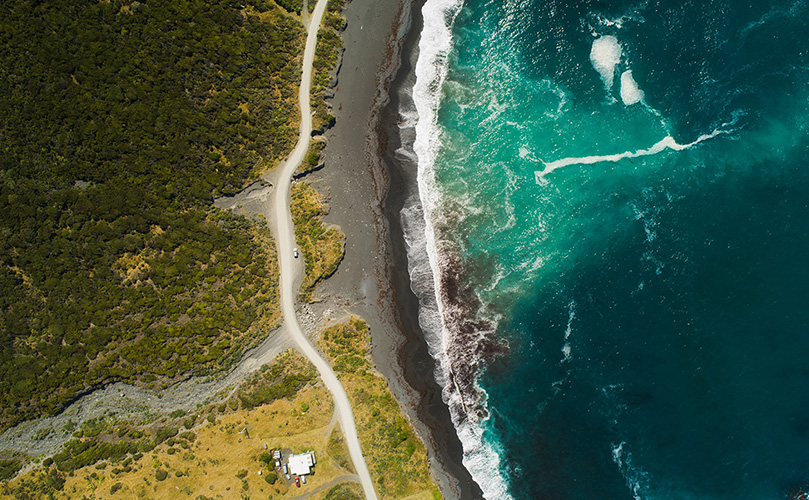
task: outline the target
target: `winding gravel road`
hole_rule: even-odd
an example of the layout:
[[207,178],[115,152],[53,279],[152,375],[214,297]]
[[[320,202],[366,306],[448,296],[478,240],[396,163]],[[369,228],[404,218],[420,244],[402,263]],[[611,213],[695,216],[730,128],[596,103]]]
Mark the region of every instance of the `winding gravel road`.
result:
[[286,328],[302,353],[314,364],[326,386],[332,394],[341,425],[353,464],[368,500],[376,500],[377,496],[362,452],[356,429],[352,408],[345,391],[328,362],[321,356],[301,330],[295,311],[296,286],[302,273],[302,259],[294,259],[293,254],[295,236],[290,210],[290,183],[294,172],[303,159],[308,150],[312,128],[312,116],[310,106],[310,93],[312,66],[316,45],[317,35],[327,4],[327,0],[318,0],[309,23],[303,62],[303,68],[299,96],[301,119],[299,139],[294,149],[286,161],[281,165],[276,182],[274,209],[276,226],[275,230],[280,270],[280,283],[281,309]]

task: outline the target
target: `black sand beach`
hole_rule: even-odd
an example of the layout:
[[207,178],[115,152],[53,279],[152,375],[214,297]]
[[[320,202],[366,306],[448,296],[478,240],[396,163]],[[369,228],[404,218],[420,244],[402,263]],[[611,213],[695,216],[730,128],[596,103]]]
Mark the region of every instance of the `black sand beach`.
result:
[[481,498],[481,491],[461,463],[462,449],[433,376],[434,362],[428,353],[418,321],[418,302],[410,288],[405,243],[398,215],[404,200],[414,188],[415,165],[401,164],[394,154],[402,142],[398,125],[400,107],[413,83],[413,70],[421,26],[421,0],[403,5],[396,0],[353,0],[343,12],[349,24],[343,35],[345,47],[332,102],[336,125],[326,133],[328,144],[324,152],[325,168],[306,178],[329,196],[331,211],[325,221],[338,225],[346,235],[346,255],[337,273],[321,286],[318,295],[327,300],[312,306],[313,315],[328,320],[348,312],[362,316],[372,326],[373,358],[428,448],[433,476],[445,497],[462,499]]

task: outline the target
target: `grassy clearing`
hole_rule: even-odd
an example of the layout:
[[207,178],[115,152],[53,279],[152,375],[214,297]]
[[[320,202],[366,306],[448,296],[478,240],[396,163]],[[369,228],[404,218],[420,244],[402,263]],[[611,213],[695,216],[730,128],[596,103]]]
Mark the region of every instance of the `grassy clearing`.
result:
[[[197,500],[220,498],[262,499],[294,497],[313,490],[348,472],[329,456],[332,449],[347,455],[345,451],[330,445],[333,402],[316,377],[294,391],[290,397],[282,397],[254,407],[242,406],[241,399],[266,387],[282,386],[290,379],[305,380],[314,369],[299,354],[289,351],[243,386],[237,395],[223,404],[209,406],[192,415],[174,413],[176,419],[158,423],[162,440],[156,444],[155,429],[146,430],[140,440],[149,438],[154,446],[148,451],[111,457],[90,465],[59,471],[56,462],[46,461],[47,467],[38,469],[0,487],[0,498],[63,499],[167,499],[188,498]],[[271,470],[261,456],[274,448],[298,452],[316,450],[318,463],[314,474],[301,489],[286,483],[281,472]],[[96,423],[82,429],[76,442],[127,442],[128,435],[118,438],[119,427]],[[190,419],[191,430],[175,426]],[[316,498],[323,498],[328,492],[324,489]]]
[[312,292],[317,284],[335,272],[344,255],[344,234],[335,228],[329,228],[322,222],[321,217],[329,213],[321,195],[307,183],[297,183],[292,186],[291,195],[291,211],[296,233],[296,239],[305,261],[305,274],[300,291],[300,300],[307,301],[311,299]]
[[346,322],[329,328],[323,331],[319,345],[330,359],[352,402],[358,431],[367,462],[381,499],[418,498],[433,499],[438,492],[430,477],[425,448],[403,416],[387,385],[385,379],[374,370],[368,356],[369,326],[359,318],[352,318]]
[[[178,410],[148,426],[136,427],[107,418],[87,422],[74,433],[75,438],[59,454],[42,462],[43,466],[11,482],[0,483],[0,499],[165,499],[188,498],[196,500],[240,498],[246,499],[291,498],[322,488],[311,499],[350,500],[363,497],[360,487],[349,482],[326,488],[326,483],[354,471],[339,426],[332,427],[333,403],[310,363],[294,350],[285,352],[246,381],[230,398],[188,414]],[[368,327],[362,320],[354,319],[323,331],[320,346],[329,356],[352,401],[363,450],[381,499],[435,499],[441,497],[429,476],[425,449],[402,415],[383,378],[375,372],[368,358]],[[314,449],[318,456],[316,472],[300,490],[267,465],[267,453],[276,447],[295,453]]]

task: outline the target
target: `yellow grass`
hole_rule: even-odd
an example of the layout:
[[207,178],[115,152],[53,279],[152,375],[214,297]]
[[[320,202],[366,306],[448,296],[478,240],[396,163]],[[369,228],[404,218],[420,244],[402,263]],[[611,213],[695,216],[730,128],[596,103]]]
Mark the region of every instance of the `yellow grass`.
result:
[[430,477],[426,449],[414,432],[409,422],[405,419],[388,386],[387,381],[373,368],[368,352],[369,326],[360,319],[352,317],[349,321],[324,329],[319,345],[330,359],[352,403],[359,436],[369,470],[377,486],[377,491],[381,499],[417,499],[432,500],[437,490]]
[[[187,450],[175,445],[173,454],[168,453],[169,447],[164,443],[134,462],[132,472],[114,474],[113,469],[119,468],[121,464],[108,464],[102,469],[92,466],[77,470],[67,480],[63,489],[53,496],[57,499],[149,499],[208,498],[243,499],[291,498],[313,492],[338,477],[349,473],[329,457],[327,450],[333,412],[333,404],[327,391],[320,384],[301,390],[293,400],[281,400],[250,410],[241,410],[227,415],[194,430],[198,437]],[[274,485],[267,484],[263,477],[270,471],[258,458],[263,452],[270,452],[272,448],[280,448],[294,452],[314,450],[318,458],[314,475],[307,477],[307,484],[298,489],[294,484],[286,485],[281,471],[275,471],[279,478]],[[169,473],[164,481],[157,481],[155,474],[159,468]],[[323,498],[329,488],[325,488],[312,499]],[[236,476],[242,470],[248,471],[243,480]],[[109,493],[116,483],[122,483],[114,494]],[[308,411],[302,412],[303,404],[308,405]]]
[[[231,398],[232,405],[221,404],[219,411],[226,412],[213,422],[199,418],[204,424],[193,429],[196,439],[170,439],[136,460],[128,458],[118,463],[104,462],[79,469],[68,475],[63,488],[54,492],[53,499],[211,499],[274,499],[323,500],[350,499],[357,490],[352,482],[338,494],[328,498],[328,492],[337,485],[354,480],[353,469],[338,425],[333,418],[334,407],[330,395],[319,382],[303,388],[291,399],[279,399],[251,410],[237,408],[237,398]],[[332,360],[352,402],[359,435],[366,460],[381,500],[433,500],[441,497],[430,478],[426,450],[402,414],[383,377],[375,371],[368,356],[368,326],[361,320],[353,318],[347,322],[324,330],[320,345]],[[274,448],[296,453],[314,450],[318,458],[314,473],[300,489],[285,481],[281,471],[275,471],[279,480],[270,486],[264,479],[270,470],[258,457]],[[18,498],[13,493],[25,481],[29,491],[42,491],[45,480],[41,467],[0,488],[0,498]],[[274,362],[285,369],[279,375],[304,372],[308,364],[299,354],[287,353]],[[265,379],[259,378],[242,386],[246,395]],[[200,412],[199,417],[215,410],[213,406]],[[164,480],[157,479],[157,471],[166,471]],[[49,498],[37,493],[23,498]]]

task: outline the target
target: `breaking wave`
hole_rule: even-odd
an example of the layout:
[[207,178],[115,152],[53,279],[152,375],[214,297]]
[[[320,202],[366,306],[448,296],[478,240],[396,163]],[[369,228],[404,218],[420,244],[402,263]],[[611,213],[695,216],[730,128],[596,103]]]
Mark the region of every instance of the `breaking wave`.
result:
[[418,196],[407,200],[401,214],[408,254],[408,265],[412,288],[420,303],[419,321],[432,356],[436,361],[436,377],[463,447],[463,463],[488,499],[510,499],[506,478],[502,476],[498,449],[484,439],[485,424],[489,417],[486,407],[486,394],[476,385],[479,365],[485,355],[503,348],[488,340],[495,324],[475,317],[480,304],[477,296],[464,282],[462,264],[456,249],[447,235],[461,213],[451,208],[451,200],[443,199],[435,181],[434,167],[441,145],[437,116],[441,90],[447,74],[448,57],[453,45],[451,28],[463,2],[458,0],[428,0],[422,9],[423,25],[415,71],[416,79],[412,95],[416,115],[403,111],[400,128],[415,127],[412,156],[417,163]]

